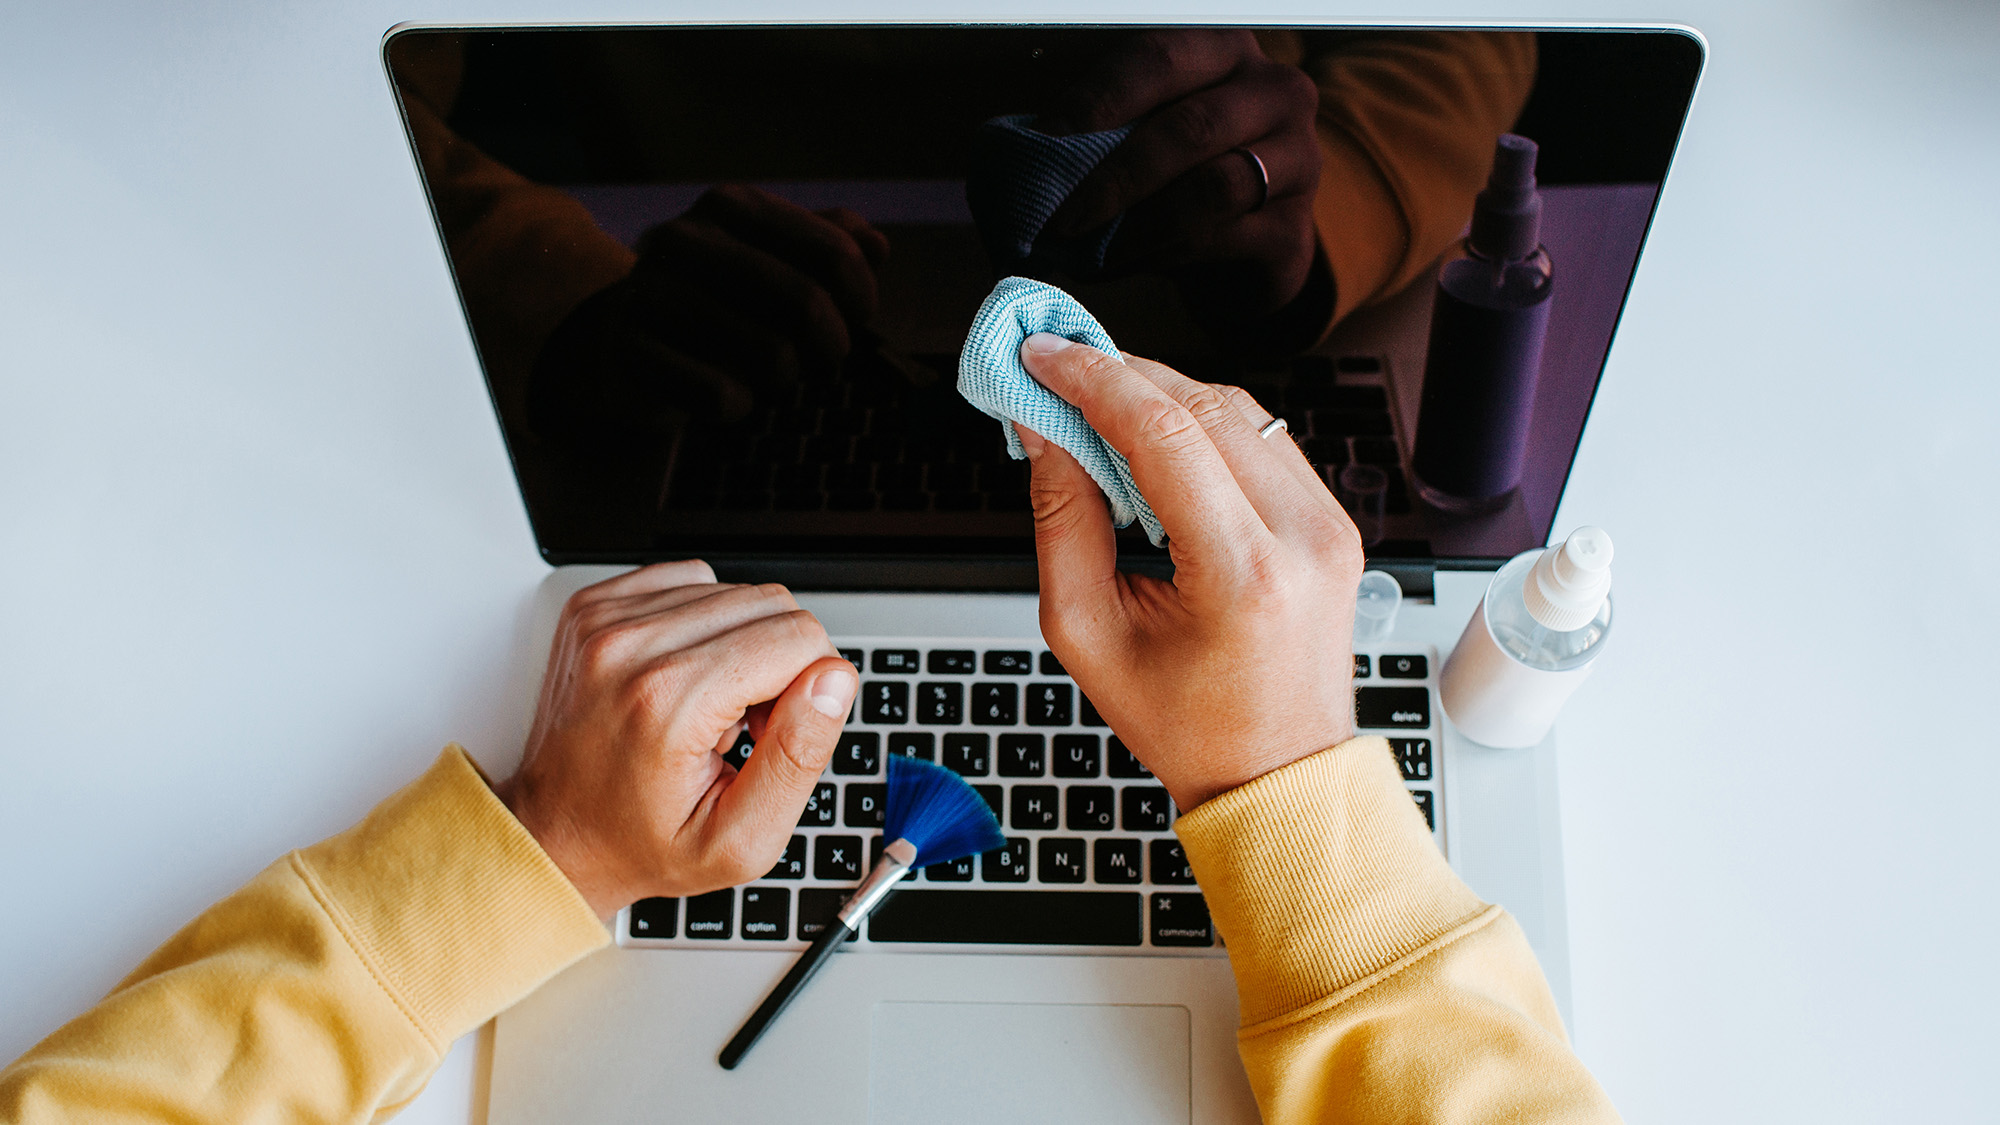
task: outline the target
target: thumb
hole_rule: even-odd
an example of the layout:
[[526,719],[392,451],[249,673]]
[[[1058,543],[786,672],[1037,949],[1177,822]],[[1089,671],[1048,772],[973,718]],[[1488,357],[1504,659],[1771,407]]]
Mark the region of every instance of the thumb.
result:
[[747,760],[717,801],[718,824],[737,855],[760,855],[768,851],[771,862],[780,854],[833,752],[857,691],[858,679],[854,666],[841,656],[823,657],[807,667],[775,701]]
[[1116,598],[1116,541],[1108,504],[1100,487],[1068,451],[1017,423],[1015,427],[1032,466],[1030,487],[1045,634],[1051,621],[1077,622],[1094,618]]

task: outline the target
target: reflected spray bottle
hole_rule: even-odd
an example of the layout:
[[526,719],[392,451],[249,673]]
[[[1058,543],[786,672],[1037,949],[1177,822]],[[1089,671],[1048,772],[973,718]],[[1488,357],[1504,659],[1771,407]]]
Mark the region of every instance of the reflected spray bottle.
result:
[[1442,265],[1435,294],[1412,465],[1419,494],[1434,508],[1453,513],[1489,512],[1506,506],[1521,482],[1552,293],[1552,263],[1539,241],[1540,200],[1535,173],[1539,146],[1525,137],[1507,133],[1499,137],[1487,186],[1476,198],[1469,236]]
[[1440,695],[1445,713],[1465,736],[1488,747],[1515,748],[1536,745],[1547,735],[1564,703],[1593,668],[1611,626],[1611,538],[1603,529],[1588,526],[1577,529],[1559,546],[1525,552],[1509,561],[1496,575],[1441,672]]

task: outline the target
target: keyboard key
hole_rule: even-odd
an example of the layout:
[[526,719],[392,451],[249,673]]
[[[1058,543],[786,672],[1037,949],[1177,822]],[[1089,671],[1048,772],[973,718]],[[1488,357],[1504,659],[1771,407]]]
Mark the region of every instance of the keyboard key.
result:
[[1043,651],[1038,656],[1040,674],[1046,676],[1067,676],[1066,671],[1056,656],[1051,652]]
[[1079,693],[1079,697],[1081,708],[1081,725],[1089,727],[1108,727],[1095,706],[1090,700]]
[[1164,788],[1145,786],[1131,786],[1121,790],[1122,828],[1129,832],[1146,832],[1165,831],[1170,825],[1172,804]]
[[982,879],[986,882],[1026,882],[1030,877],[1030,845],[1027,838],[1009,838],[1003,847],[983,854],[981,868]]
[[909,683],[897,681],[868,681],[861,690],[863,721],[873,724],[889,723],[900,724],[908,722]]
[[680,902],[679,898],[646,898],[633,903],[628,913],[628,934],[634,938],[671,938],[677,935],[678,917]]
[[1436,832],[1434,801],[1433,794],[1426,790],[1411,790],[1411,796],[1423,814],[1428,828],[1432,831]]
[[1109,739],[1109,776],[1116,778],[1152,778],[1152,774],[1125,746],[1119,738],[1114,735]]
[[897,732],[889,735],[888,745],[890,754],[930,761],[934,761],[936,756],[935,743],[935,736],[928,732]]
[[1043,883],[1082,883],[1086,877],[1085,841],[1071,838],[1044,838],[1038,842],[1038,876]]
[[1004,802],[1004,791],[1000,785],[974,785],[974,789],[986,803],[998,822],[1004,823],[1005,819]]
[[1150,937],[1153,945],[1164,947],[1205,947],[1214,945],[1214,937],[1208,909],[1202,896],[1196,893],[1156,893],[1150,896]]
[[732,937],[736,891],[731,888],[687,898],[686,937],[718,940]]
[[799,821],[799,827],[831,827],[835,822],[836,814],[837,786],[832,783],[819,783],[808,799]]
[[754,746],[754,740],[747,730],[745,731],[739,732],[730,749],[722,755],[725,761],[737,769],[742,769]]
[[976,670],[976,658],[974,652],[967,650],[934,650],[927,655],[927,671],[932,674],[973,674]]
[[878,649],[871,652],[871,670],[876,673],[914,673],[919,670],[917,650],[889,649]]
[[863,670],[863,650],[856,648],[839,648],[839,655],[853,664],[858,672]]
[[1099,775],[1099,738],[1094,735],[1057,735],[1054,740],[1054,774],[1059,777],[1076,778],[1095,777]]
[[956,725],[962,722],[963,684],[955,682],[923,682],[917,686],[917,722],[928,725]]
[[1059,822],[1058,791],[1055,786],[1031,786],[1021,785],[1013,787],[1011,826],[1016,829],[1043,830],[1056,828]]
[[1032,726],[1069,726],[1072,721],[1072,687],[1065,683],[1037,683],[1026,686],[1026,724]]
[[880,751],[881,737],[879,733],[870,731],[844,731],[839,738],[831,761],[832,771],[838,775],[873,775],[881,770]]
[[858,881],[862,874],[862,841],[858,836],[829,835],[818,837],[815,841],[814,877],[823,880],[849,882]]
[[1379,658],[1378,669],[1379,675],[1383,678],[1398,679],[1425,679],[1428,673],[1428,664],[1427,657],[1420,655],[1384,655]]
[[1182,846],[1177,839],[1155,839],[1150,842],[1151,881],[1157,884],[1182,885],[1195,883],[1195,879],[1186,859]]
[[999,736],[998,771],[1002,777],[1042,777],[1046,770],[1046,752],[1044,736],[1037,734],[1006,734]]
[[1018,695],[1017,685],[1009,683],[976,683],[972,689],[972,723],[979,725],[1011,725],[1016,722]]
[[786,850],[765,878],[770,879],[801,879],[805,877],[807,857],[807,840],[803,835],[792,835],[789,841]]
[[1429,739],[1389,739],[1391,750],[1396,754],[1404,780],[1409,781],[1431,780],[1431,744]]
[[851,891],[845,888],[801,888],[799,892],[797,931],[796,937],[802,941],[811,941],[822,935],[829,926],[837,924],[838,911]]
[[964,857],[950,862],[930,865],[925,868],[925,878],[931,881],[952,882],[968,882],[973,879],[975,868],[975,857]]
[[954,733],[944,735],[942,764],[962,776],[986,776],[990,772],[989,749],[989,735]]
[[1096,882],[1105,884],[1138,883],[1142,881],[1141,860],[1141,841],[1128,839],[1100,838],[1094,841],[1093,849],[1094,853],[1093,874]]
[[1141,894],[1128,891],[962,890],[907,889],[891,897],[876,911],[869,924],[869,936],[872,941],[1120,946],[1139,946],[1143,935]]
[[1371,659],[1368,655],[1357,654],[1353,656],[1354,664],[1353,677],[1358,678],[1369,678],[1371,674]]
[[1424,728],[1430,725],[1430,691],[1423,687],[1362,687],[1355,690],[1355,714],[1357,726],[1368,728]]
[[1115,827],[1114,799],[1111,786],[1069,786],[1065,792],[1066,820],[1067,829],[1071,831],[1108,831]]
[[1032,669],[1032,654],[1024,651],[993,650],[984,654],[984,672],[989,675],[1029,675]]
[[790,906],[790,891],[780,887],[745,887],[742,893],[742,936],[747,939],[783,941],[789,936]]
[[884,824],[884,807],[886,786],[881,784],[853,783],[846,786],[844,826],[854,828],[881,828]]

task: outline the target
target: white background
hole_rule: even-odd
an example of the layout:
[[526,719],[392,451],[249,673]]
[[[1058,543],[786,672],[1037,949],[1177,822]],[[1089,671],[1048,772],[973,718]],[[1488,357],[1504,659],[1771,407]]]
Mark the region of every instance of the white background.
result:
[[[1601,522],[1618,536],[1619,632],[1560,729],[1576,1044],[1630,1121],[1990,1120],[1996,1047],[1994,699],[2000,619],[1995,264],[2000,251],[2000,6],[1964,0],[1819,4],[1268,6],[1267,14],[1679,19],[1706,32],[1712,55],[1558,523]],[[540,655],[516,643],[539,564],[377,58],[379,35],[395,21],[700,15],[692,6],[431,3],[0,6],[0,1058],[11,1058],[100,995],[182,921],[288,849],[342,829],[456,738],[490,761],[516,755]],[[463,1122],[472,1070],[464,1048],[409,1118]],[[938,15],[939,7],[756,4],[735,14]],[[1071,4],[978,7],[984,16],[1078,15]],[[1201,10],[1161,3],[1097,9],[1141,15]]]

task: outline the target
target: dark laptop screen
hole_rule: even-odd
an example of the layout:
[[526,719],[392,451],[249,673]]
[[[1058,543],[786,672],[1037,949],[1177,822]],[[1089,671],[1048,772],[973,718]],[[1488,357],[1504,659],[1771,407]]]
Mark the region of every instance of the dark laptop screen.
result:
[[[1001,276],[1032,275],[1072,291],[1126,351],[1161,360],[1198,379],[1242,385],[1280,416],[1357,521],[1374,561],[1416,565],[1502,558],[1545,542],[1701,63],[1699,43],[1681,32],[888,26],[403,30],[388,40],[386,58],[539,545],[551,562],[630,561],[703,553],[734,570],[846,585],[1016,585],[1033,580],[1025,463],[1008,460],[999,426],[955,394],[957,354],[974,310]],[[1130,566],[1165,564],[1134,527],[1120,537]]]

